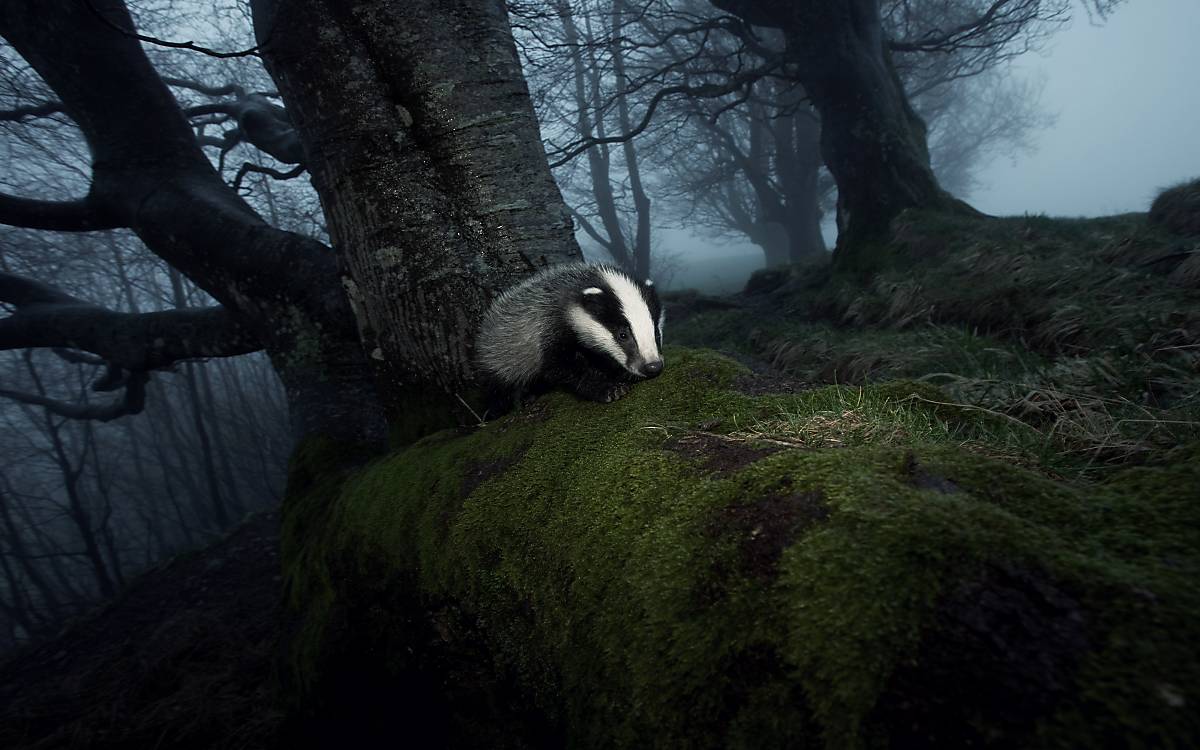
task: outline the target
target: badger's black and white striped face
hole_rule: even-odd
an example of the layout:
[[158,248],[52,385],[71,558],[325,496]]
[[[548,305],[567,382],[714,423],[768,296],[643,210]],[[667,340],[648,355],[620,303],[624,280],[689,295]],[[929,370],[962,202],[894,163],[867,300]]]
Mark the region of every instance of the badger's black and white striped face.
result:
[[584,346],[593,351],[607,355],[622,368],[635,377],[652,379],[662,372],[664,362],[661,353],[663,310],[652,280],[637,281],[616,268],[597,266],[594,283],[577,290],[575,302],[568,308],[568,322]]

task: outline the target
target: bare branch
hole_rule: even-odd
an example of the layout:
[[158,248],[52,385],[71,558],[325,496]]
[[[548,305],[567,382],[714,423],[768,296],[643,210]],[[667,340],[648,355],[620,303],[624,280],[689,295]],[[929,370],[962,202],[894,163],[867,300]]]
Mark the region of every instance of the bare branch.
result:
[[169,77],[162,77],[164,82],[171,86],[190,89],[211,97],[235,95],[240,98],[245,96],[245,91],[243,87],[234,83],[229,83],[223,86],[217,87],[208,86],[202,83],[188,79]]
[[302,163],[290,170],[283,172],[267,167],[254,164],[246,161],[239,170],[232,184],[234,190],[241,190],[243,180],[248,173],[255,173],[267,175],[277,180],[285,180],[292,179],[301,175],[305,171],[305,167]]
[[612,244],[611,240],[601,235],[584,215],[575,209],[568,206],[568,209],[578,224],[586,233],[590,237],[608,252],[612,253]]
[[1030,24],[1036,21],[1053,19],[1060,11],[1044,9],[1040,0],[994,0],[980,15],[948,30],[931,29],[919,38],[910,40],[889,40],[888,45],[891,50],[899,52],[952,52],[959,48],[976,46],[983,47],[999,47],[1016,37]]
[[220,102],[193,106],[183,109],[184,116],[190,119],[215,114],[221,114],[236,118],[238,115],[237,106],[233,103]]
[[106,361],[103,358],[83,352],[59,347],[52,348],[53,353],[65,361],[74,364],[84,364],[96,366],[106,365]]
[[97,355],[107,362],[135,372],[160,368],[185,359],[232,356],[262,349],[259,339],[223,307],[183,309],[146,313],[120,313],[86,302],[40,282],[6,273],[0,273],[0,301],[17,307],[15,314],[0,319],[0,350],[47,347],[81,350]]
[[88,198],[69,201],[47,201],[0,194],[0,224],[36,229],[59,231],[92,231],[112,229],[124,226],[117,219],[99,208]]
[[65,304],[73,304],[79,302],[76,298],[51,286],[35,280],[8,273],[0,273],[0,301],[20,308],[38,305]]
[[125,383],[125,390],[121,397],[106,403],[94,404],[85,401],[75,402],[68,402],[36,394],[22,392],[6,389],[0,389],[0,396],[20,402],[42,407],[56,415],[72,419],[82,419],[106,422],[128,415],[137,414],[143,410],[145,402],[145,385],[149,377],[144,371],[130,374]]
[[63,106],[61,102],[55,101],[49,101],[40,104],[16,108],[11,110],[0,110],[0,122],[21,122],[26,118],[32,119],[58,113],[63,112]]
[[186,108],[183,112],[188,119],[213,115],[223,115],[237,119],[238,129],[227,131],[220,141],[202,135],[198,139],[202,145],[216,146],[226,151],[244,140],[283,163],[298,164],[302,162],[303,155],[298,136],[285,109],[271,102],[263,94],[251,94],[232,101],[210,103]]
[[565,164],[580,154],[597,145],[613,143],[623,143],[642,133],[650,124],[657,108],[664,99],[671,96],[684,96],[694,98],[718,98],[729,94],[769,74],[778,67],[778,62],[769,64],[732,76],[725,84],[677,85],[665,87],[657,91],[648,103],[646,111],[638,124],[628,131],[617,135],[604,137],[583,139],[574,146],[565,150],[560,157],[550,164],[551,168],[556,168]]
[[111,20],[89,0],[85,0],[85,5],[104,25],[124,35],[156,46],[193,51],[213,57],[224,59],[251,56],[258,58],[261,45],[245,50],[230,52],[223,52],[211,49],[198,45],[191,41],[181,42],[168,41],[140,34],[128,28],[124,28]]

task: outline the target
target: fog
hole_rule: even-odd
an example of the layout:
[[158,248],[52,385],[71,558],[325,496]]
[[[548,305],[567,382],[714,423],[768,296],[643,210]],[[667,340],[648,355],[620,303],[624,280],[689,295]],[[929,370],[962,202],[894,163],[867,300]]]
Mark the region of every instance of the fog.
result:
[[[1030,133],[1031,150],[994,159],[979,169],[979,189],[964,197],[977,208],[992,215],[1044,214],[1054,216],[1094,216],[1146,210],[1159,190],[1200,174],[1200,47],[1200,3],[1195,0],[1144,0],[1123,4],[1108,19],[1093,19],[1078,8],[1071,23],[1049,39],[1042,50],[1021,55],[1012,64],[1016,76],[1042,82],[1041,107],[1055,118],[1052,125]],[[713,243],[684,229],[664,228],[659,235],[666,252],[686,253],[689,263],[678,265],[670,281],[673,288],[695,286],[716,292],[736,290],[753,270],[762,266],[762,250],[749,243]],[[831,214],[823,226],[827,244],[833,248],[837,231]]]
[[1021,74],[1044,79],[1043,105],[1058,117],[1054,125],[1033,135],[1037,151],[1011,160],[997,160],[981,174],[985,188],[970,197],[972,204],[986,212],[1000,215],[1030,213],[1091,216],[1145,210],[1158,190],[1200,173],[1200,82],[1195,71],[1200,70],[1200,3],[1195,0],[1145,0],[1124,4],[1104,24],[1090,23],[1085,14],[1078,14],[1071,26],[1052,38],[1043,53],[1024,55],[1013,64]]

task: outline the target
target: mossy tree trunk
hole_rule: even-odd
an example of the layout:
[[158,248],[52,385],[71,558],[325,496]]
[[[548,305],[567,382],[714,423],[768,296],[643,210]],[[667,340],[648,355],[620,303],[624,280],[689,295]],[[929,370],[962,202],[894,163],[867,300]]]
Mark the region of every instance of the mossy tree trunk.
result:
[[372,359],[392,423],[404,423],[411,434],[422,432],[421,424],[444,425],[471,383],[471,335],[491,296],[539,267],[582,257],[573,237],[571,219],[548,169],[503,2],[496,0],[328,3],[311,0],[283,4],[270,0],[253,2],[256,29],[267,62],[300,134],[365,348]]

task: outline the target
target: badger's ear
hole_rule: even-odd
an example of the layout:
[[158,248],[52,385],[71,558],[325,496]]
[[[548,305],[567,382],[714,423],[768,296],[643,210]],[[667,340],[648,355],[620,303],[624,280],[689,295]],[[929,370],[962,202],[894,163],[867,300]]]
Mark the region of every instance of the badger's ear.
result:
[[582,292],[583,296],[598,295],[603,293],[603,289],[596,287],[587,287]]
[[653,287],[654,283],[652,279],[647,278],[644,282],[644,285],[648,287]]

